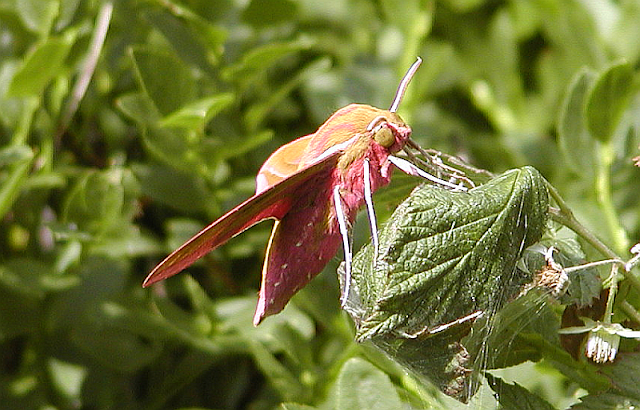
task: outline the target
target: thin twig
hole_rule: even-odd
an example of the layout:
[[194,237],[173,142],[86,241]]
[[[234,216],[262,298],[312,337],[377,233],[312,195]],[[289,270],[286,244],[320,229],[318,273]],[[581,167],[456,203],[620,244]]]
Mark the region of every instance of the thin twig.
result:
[[56,145],[59,145],[61,137],[66,130],[88,88],[88,86],[94,73],[103,46],[111,19],[113,8],[113,3],[109,1],[103,4],[98,14],[96,25],[89,47],[88,52],[81,69],[79,77],[73,88],[70,99],[69,99],[62,116],[60,122],[56,136]]
[[630,303],[625,300],[619,304],[620,309],[625,313],[626,317],[627,316],[634,321],[639,324],[640,324],[640,312],[637,311]]

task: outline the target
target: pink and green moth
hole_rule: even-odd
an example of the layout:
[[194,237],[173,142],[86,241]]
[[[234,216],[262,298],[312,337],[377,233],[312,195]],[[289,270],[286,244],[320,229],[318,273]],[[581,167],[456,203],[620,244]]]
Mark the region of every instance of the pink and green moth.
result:
[[419,57],[401,81],[390,109],[384,110],[366,105],[352,104],[338,110],[314,133],[295,140],[279,148],[268,158],[259,171],[256,180],[256,193],[205,228],[172,253],[152,270],[143,283],[145,287],[178,273],[206,254],[257,223],[266,219],[275,219],[264,262],[259,299],[254,318],[254,325],[258,325],[265,317],[280,312],[295,293],[319,273],[335,255],[342,241],[345,257],[346,286],[342,298],[343,305],[348,298],[352,255],[349,231],[360,207],[366,203],[370,224],[373,244],[377,249],[377,232],[372,193],[389,183],[393,166],[411,175],[419,176],[452,188],[461,188],[439,179],[425,172],[412,163],[393,155],[403,149],[409,141],[411,129],[396,113],[409,82],[421,63]]

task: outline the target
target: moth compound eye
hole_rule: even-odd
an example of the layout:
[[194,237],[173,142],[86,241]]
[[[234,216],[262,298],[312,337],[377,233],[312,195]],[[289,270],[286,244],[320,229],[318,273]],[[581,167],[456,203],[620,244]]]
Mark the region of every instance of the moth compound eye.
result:
[[395,142],[395,137],[392,130],[386,126],[381,126],[374,130],[374,134],[373,138],[377,143],[386,148],[391,147]]

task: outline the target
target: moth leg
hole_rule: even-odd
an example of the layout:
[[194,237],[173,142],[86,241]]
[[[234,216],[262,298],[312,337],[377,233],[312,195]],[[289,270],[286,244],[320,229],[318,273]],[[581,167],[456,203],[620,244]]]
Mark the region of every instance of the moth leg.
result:
[[364,198],[366,203],[367,211],[371,234],[373,246],[374,246],[374,255],[377,255],[379,247],[377,225],[377,220],[373,204],[371,184],[371,177],[369,159],[366,157],[363,163],[364,169]]
[[430,328],[428,326],[416,332],[412,333],[401,331],[395,331],[399,336],[410,339],[417,339],[429,337],[440,332],[442,332],[454,326],[466,324],[470,327],[474,323],[476,319],[482,316],[486,312],[479,310],[460,318],[455,320],[447,323]]
[[399,169],[409,175],[418,176],[433,182],[437,184],[445,186],[453,189],[457,191],[467,191],[467,188],[463,186],[454,184],[452,183],[436,177],[424,171],[415,165],[408,161],[404,159],[390,155],[388,157],[389,161]]
[[334,204],[340,232],[343,242],[345,265],[345,271],[344,288],[341,297],[341,307],[345,307],[350,290],[352,262],[352,252],[348,229],[347,220],[344,211],[340,194],[340,186],[335,186],[333,194],[334,198]]

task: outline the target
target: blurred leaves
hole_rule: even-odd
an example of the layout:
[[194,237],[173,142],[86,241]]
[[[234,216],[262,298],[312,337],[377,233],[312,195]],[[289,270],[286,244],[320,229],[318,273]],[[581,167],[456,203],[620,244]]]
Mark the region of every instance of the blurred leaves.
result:
[[14,75],[9,87],[7,94],[10,97],[15,97],[38,96],[44,91],[44,89],[54,77],[61,74],[64,62],[71,48],[75,41],[75,32],[71,31],[62,37],[51,37],[41,44],[36,47],[25,59],[21,67]]
[[336,410],[345,410],[369,408],[400,409],[405,408],[388,376],[368,362],[358,358],[353,358],[345,363],[338,377],[337,384]]
[[587,121],[590,132],[598,140],[605,142],[611,139],[621,117],[628,104],[628,100],[636,89],[634,82],[634,75],[631,67],[626,63],[618,63],[609,67],[597,78],[592,90],[591,90],[587,104]]
[[170,114],[160,121],[160,125],[164,127],[172,127],[190,129],[204,128],[210,119],[233,102],[233,95],[228,93],[218,95],[199,100],[187,104],[175,112]]
[[181,107],[186,103],[193,100],[196,94],[196,84],[188,67],[176,57],[168,53],[155,51],[145,47],[133,48],[131,54],[140,87],[162,115],[166,115]]
[[[464,156],[470,163],[497,173],[531,164],[561,192],[583,223],[603,239],[640,237],[640,208],[636,205],[640,179],[631,164],[640,144],[638,2],[426,0],[368,2],[355,0],[115,1],[103,48],[90,50],[97,17],[107,0],[4,0],[0,4],[0,396],[3,408],[219,408],[355,409],[364,407],[457,409],[459,405],[353,342],[353,325],[339,310],[335,264],[329,267],[282,312],[255,329],[251,324],[269,224],[262,224],[204,258],[187,273],[144,291],[139,284],[154,264],[193,233],[253,193],[256,171],[271,152],[293,139],[313,132],[333,111],[353,101],[387,108],[401,75],[418,54],[425,59],[399,111],[413,128],[413,138],[424,146]],[[554,333],[562,307],[536,298],[515,305],[495,319],[496,335],[509,339],[506,345],[489,338],[486,345],[505,353],[503,362],[486,363],[496,367],[529,359],[541,360],[560,374],[554,394],[540,387],[548,380],[542,370],[526,374],[527,382],[501,384],[504,399],[533,390],[555,407],[576,401],[575,385],[589,391],[574,408],[599,408],[636,403],[639,396],[625,376],[635,372],[632,340],[623,349],[620,361],[608,370],[576,361],[555,344]],[[555,245],[572,265],[599,257],[589,247],[560,233],[543,237],[544,246]],[[387,215],[419,181],[396,174],[393,184],[376,201],[380,216]],[[562,302],[588,304],[606,273],[595,269],[577,280]],[[366,222],[353,227],[357,245],[368,239]],[[74,93],[81,78],[91,79],[85,93]],[[640,297],[623,285],[629,303],[637,305]],[[78,108],[68,123],[63,110],[76,102]],[[98,56],[95,70],[83,64],[94,51]]]
[[588,92],[591,85],[594,74],[586,69],[581,69],[573,78],[562,105],[558,121],[558,140],[560,151],[564,156],[565,161],[574,172],[580,173],[585,177],[595,177],[595,142],[589,133],[585,121],[585,110]]
[[490,376],[488,378],[490,386],[496,393],[498,400],[502,408],[506,408],[516,410],[553,410],[553,406],[517,384],[510,384],[506,383],[500,379]]

